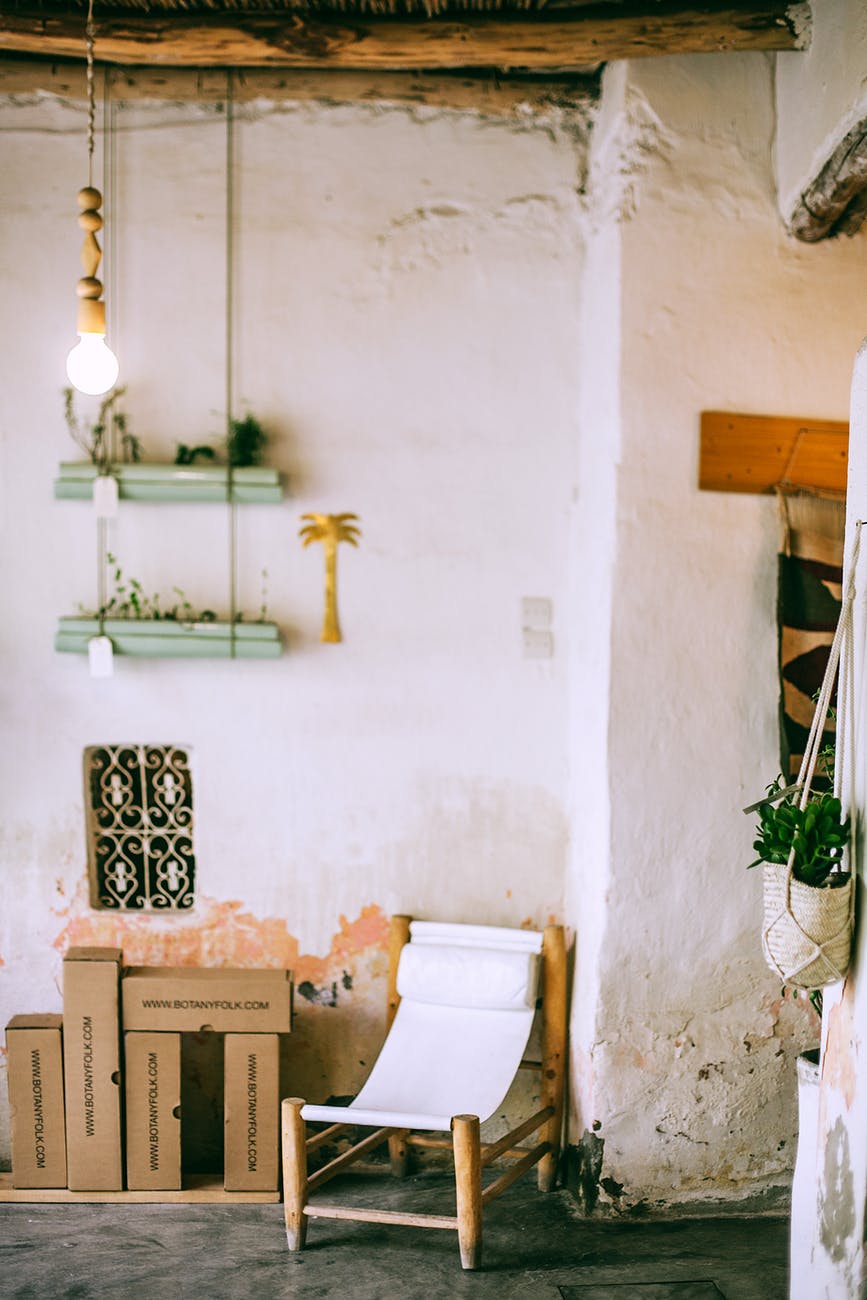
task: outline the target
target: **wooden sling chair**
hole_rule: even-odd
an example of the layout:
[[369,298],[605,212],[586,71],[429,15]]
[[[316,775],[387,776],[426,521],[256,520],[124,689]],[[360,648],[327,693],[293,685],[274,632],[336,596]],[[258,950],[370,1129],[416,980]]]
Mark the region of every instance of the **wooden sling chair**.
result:
[[[549,1191],[555,1186],[562,1126],[566,1043],[566,963],[563,927],[550,925],[543,932],[423,922],[396,915],[391,927],[386,1041],[365,1086],[349,1106],[310,1105],[294,1097],[282,1102],[282,1138],[285,1220],[289,1249],[302,1250],[309,1218],[327,1218],[456,1230],[463,1269],[480,1268],[483,1208],[536,1163],[540,1190]],[[410,1147],[443,1147],[453,1151],[456,1185],[456,1216],[408,1213],[308,1201],[308,1196],[369,1151],[387,1140],[392,1174],[405,1175]],[[540,1110],[495,1143],[480,1143],[480,1123],[497,1111],[519,1067],[540,1070]],[[375,1131],[308,1176],[308,1154],[357,1125]],[[541,983],[542,1061],[524,1061]],[[513,1161],[499,1177],[482,1187],[482,1170],[499,1158]],[[305,1121],[323,1122],[329,1126],[308,1139]],[[517,1144],[538,1130],[540,1141],[528,1149]]]

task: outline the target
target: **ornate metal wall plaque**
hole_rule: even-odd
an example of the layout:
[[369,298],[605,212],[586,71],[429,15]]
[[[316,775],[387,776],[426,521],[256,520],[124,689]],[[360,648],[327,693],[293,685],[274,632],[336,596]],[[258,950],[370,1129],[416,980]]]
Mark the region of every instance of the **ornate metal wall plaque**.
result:
[[192,787],[187,750],[176,746],[89,746],[84,753],[84,778],[91,899],[93,907],[139,911],[185,910],[194,902],[194,876]]

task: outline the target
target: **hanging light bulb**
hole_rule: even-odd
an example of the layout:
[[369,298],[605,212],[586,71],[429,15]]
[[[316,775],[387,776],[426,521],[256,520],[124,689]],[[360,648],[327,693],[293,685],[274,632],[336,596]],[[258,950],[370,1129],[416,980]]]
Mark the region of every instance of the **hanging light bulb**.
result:
[[81,255],[85,276],[78,281],[77,290],[79,298],[77,327],[80,341],[70,352],[66,364],[67,374],[71,384],[81,392],[92,395],[100,395],[115,385],[119,370],[117,358],[105,342],[105,303],[101,300],[102,284],[95,274],[101,259],[101,252],[95,233],[102,228],[103,220],[99,212],[103,197],[97,189],[90,185],[79,191],[78,200],[80,211],[78,222],[85,234]]
[[[104,224],[99,211],[103,195],[90,183],[78,193],[79,214],[78,224],[85,233],[81,254],[84,277],[78,281],[77,292],[79,299],[77,326],[79,341],[67,356],[66,369],[70,384],[87,395],[102,395],[115,385],[119,371],[118,360],[106,343],[105,303],[101,299],[103,285],[95,275],[103,255],[96,235]],[[88,171],[91,182],[94,138],[95,99],[93,69],[93,30],[92,7],[93,0],[89,0],[88,16],[85,32],[86,42],[88,103]]]
[[101,395],[114,386],[118,378],[119,368],[118,359],[106,343],[104,334],[81,332],[79,343],[71,350],[67,358],[66,370],[70,383],[80,392],[91,395]]

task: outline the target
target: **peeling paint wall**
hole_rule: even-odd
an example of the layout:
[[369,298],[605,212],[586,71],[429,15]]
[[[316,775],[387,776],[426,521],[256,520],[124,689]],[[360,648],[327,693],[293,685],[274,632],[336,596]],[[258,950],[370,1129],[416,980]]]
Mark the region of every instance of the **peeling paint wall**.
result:
[[[0,542],[17,563],[6,568],[0,639],[0,704],[12,742],[1,757],[0,1013],[59,1008],[60,954],[68,942],[120,940],[131,960],[296,966],[298,1021],[286,1067],[311,1100],[354,1092],[383,1033],[385,920],[392,911],[513,925],[564,918],[575,933],[570,1100],[571,1174],[586,1206],[630,1207],[742,1194],[787,1182],[794,1154],[794,1058],[819,1032],[807,1004],[783,1000],[759,953],[760,880],[745,874],[753,831],[740,810],[776,772],[775,517],[772,500],[697,492],[698,411],[708,408],[845,418],[850,358],[862,334],[867,273],[862,240],[804,248],[787,240],[775,209],[773,62],[761,55],[656,60],[610,68],[588,158],[584,125],[530,118],[510,126],[468,113],[251,105],[238,124],[236,395],[273,431],[272,461],[290,477],[289,502],[239,512],[243,603],[258,608],[260,568],[267,565],[269,610],[288,632],[289,655],[274,664],[123,662],[111,682],[91,682],[82,661],[52,653],[54,617],[94,598],[94,526],[86,506],[50,501],[50,478],[68,451],[58,394],[73,319],[83,112],[48,98],[0,102],[0,146],[9,183],[2,207],[3,337],[12,340],[8,378],[0,390]],[[223,121],[215,109],[141,104],[119,110],[117,271],[110,299],[133,429],[155,453],[219,434],[223,396]],[[183,742],[193,749],[199,901],[190,918],[99,918],[86,905],[79,757],[84,744],[134,739]],[[195,602],[225,608],[226,519],[220,508],[124,508],[113,545],[148,588],[182,585]],[[344,646],[321,646],[322,559],[297,544],[298,516],[305,510],[359,512],[362,546],[339,559]],[[521,596],[553,600],[553,659],[522,658]]]
[[[295,966],[298,1022],[288,1059],[293,1089],[317,1100],[358,1089],[384,1031],[386,917],[393,911],[468,921],[540,925],[561,914],[567,843],[567,542],[576,457],[576,348],[582,239],[577,189],[583,127],[559,117],[502,123],[469,113],[255,104],[240,109],[236,129],[236,408],[253,411],[273,436],[268,459],[289,477],[289,499],[280,507],[245,507],[238,517],[242,605],[258,611],[261,568],[268,567],[268,609],[287,634],[288,654],[276,663],[124,660],[110,681],[90,681],[85,660],[52,652],[55,618],[95,599],[95,524],[87,505],[51,500],[57,461],[76,457],[63,426],[60,389],[73,332],[79,245],[75,199],[86,163],[84,107],[35,96],[0,102],[3,175],[0,326],[7,363],[0,392],[0,542],[6,557],[0,641],[0,703],[7,742],[0,758],[2,907],[0,911],[0,1015],[60,1008],[60,955],[69,942],[120,942],[129,961]],[[224,118],[214,107],[142,103],[117,109],[117,210],[106,234],[110,336],[120,356],[130,427],[154,457],[170,458],[176,445],[219,437],[224,399]],[[195,914],[172,919],[100,917],[87,908],[80,758],[87,743],[176,740],[192,747],[199,893]],[[221,506],[123,506],[110,547],[150,592],[180,586],[197,606],[227,609],[227,515]],[[356,510],[364,533],[358,551],[342,547],[338,575],[344,645],[321,645],[323,556],[297,542],[301,513]],[[546,662],[522,658],[521,599],[525,594],[553,600],[555,656]],[[0,1077],[0,1159],[8,1157],[5,1080]]]
[[[604,1144],[600,1196],[621,1210],[707,1197],[735,1197],[788,1182],[794,1153],[796,1054],[816,1041],[819,1025],[805,1001],[785,1000],[759,954],[760,878],[745,872],[754,831],[739,810],[759,794],[777,770],[775,586],[776,519],[774,499],[698,492],[699,413],[703,408],[846,418],[850,361],[863,331],[867,281],[864,237],[805,250],[786,237],[777,216],[771,164],[774,129],[772,66],[765,58],[714,57],[647,61],[607,71],[603,103],[620,104],[591,160],[590,175],[605,160],[596,220],[616,224],[619,239],[620,429],[616,463],[616,559],[613,572],[608,733],[609,853],[584,857],[575,845],[567,894],[581,944],[586,929],[599,952],[597,1020],[575,1043],[573,1136],[579,1159],[588,1134]],[[598,896],[601,876],[605,901],[582,919],[580,905],[585,878]],[[578,791],[592,760],[575,758]]]

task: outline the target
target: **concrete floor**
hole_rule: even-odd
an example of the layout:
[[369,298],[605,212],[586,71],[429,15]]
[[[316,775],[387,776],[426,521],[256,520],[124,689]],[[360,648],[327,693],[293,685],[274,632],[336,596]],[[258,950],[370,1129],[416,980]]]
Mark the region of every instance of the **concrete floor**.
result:
[[[514,1185],[486,1211],[483,1271],[466,1275],[459,1266],[456,1237],[447,1232],[320,1220],[310,1222],[306,1251],[292,1256],[286,1249],[281,1206],[113,1206],[8,1204],[0,1206],[0,1295],[5,1300],[268,1300],[329,1297],[342,1300],[433,1300],[467,1296],[513,1300],[714,1300],[786,1300],[788,1222],[779,1216],[730,1214],[716,1218],[583,1220],[568,1192],[539,1195],[530,1179]],[[329,1199],[453,1213],[447,1176],[423,1172],[396,1186],[390,1179],[351,1177],[329,1187]]]

